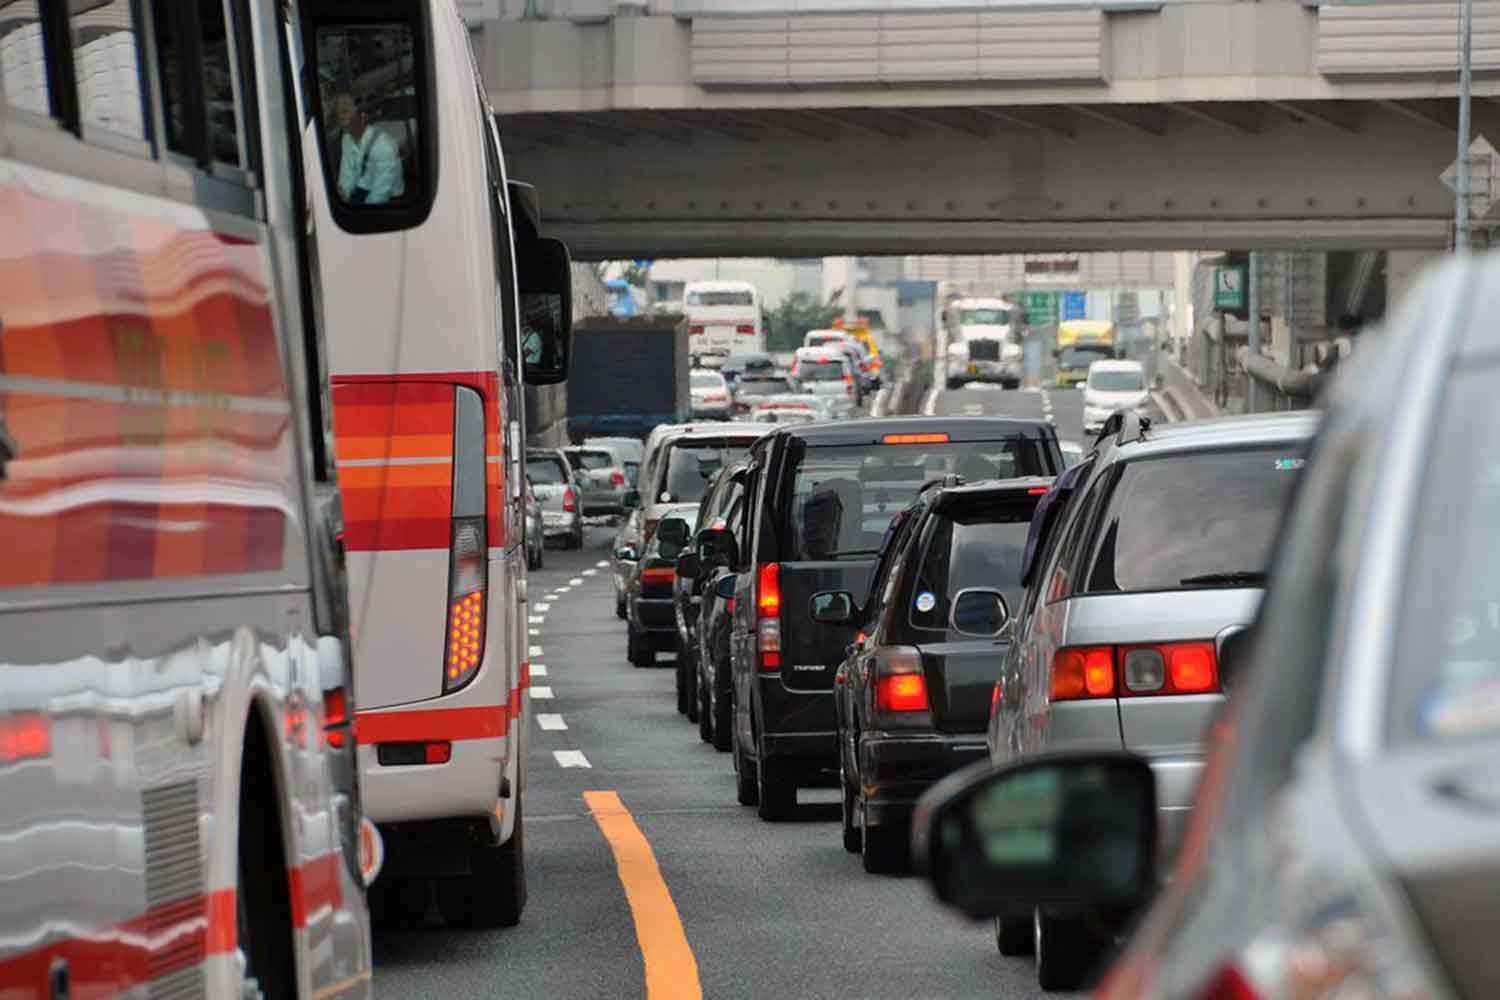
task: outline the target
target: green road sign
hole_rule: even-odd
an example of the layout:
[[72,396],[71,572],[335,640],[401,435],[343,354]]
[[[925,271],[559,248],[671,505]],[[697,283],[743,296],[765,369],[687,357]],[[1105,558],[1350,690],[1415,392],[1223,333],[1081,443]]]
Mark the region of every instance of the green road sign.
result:
[[1036,327],[1055,325],[1058,321],[1059,312],[1057,292],[1027,292],[1022,294],[1021,299],[1026,312],[1028,326]]
[[1214,269],[1214,309],[1232,312],[1242,312],[1247,308],[1246,295],[1246,270],[1240,267],[1222,267]]

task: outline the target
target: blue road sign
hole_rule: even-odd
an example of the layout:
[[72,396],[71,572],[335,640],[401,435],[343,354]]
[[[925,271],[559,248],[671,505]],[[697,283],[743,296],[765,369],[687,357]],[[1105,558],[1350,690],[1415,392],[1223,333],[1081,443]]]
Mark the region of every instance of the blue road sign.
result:
[[1087,293],[1080,291],[1063,292],[1061,296],[1061,319],[1065,321],[1086,319],[1087,313]]

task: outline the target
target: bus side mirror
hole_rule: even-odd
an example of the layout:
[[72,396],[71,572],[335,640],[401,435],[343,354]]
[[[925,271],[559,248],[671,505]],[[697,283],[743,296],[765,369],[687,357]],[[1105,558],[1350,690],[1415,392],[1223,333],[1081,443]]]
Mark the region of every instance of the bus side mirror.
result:
[[524,381],[529,385],[550,385],[567,380],[572,351],[572,298],[571,259],[565,244],[556,239],[540,238],[518,242],[516,248]]

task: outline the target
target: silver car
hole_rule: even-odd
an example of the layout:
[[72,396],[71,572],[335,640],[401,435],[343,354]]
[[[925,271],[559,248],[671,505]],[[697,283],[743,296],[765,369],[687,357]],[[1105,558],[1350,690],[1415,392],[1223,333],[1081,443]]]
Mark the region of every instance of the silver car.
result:
[[544,536],[548,539],[560,538],[566,548],[582,548],[584,535],[580,489],[570,462],[561,450],[527,450],[527,475],[542,511]]
[[542,510],[529,478],[527,478],[524,499],[525,527],[524,544],[527,567],[531,570],[541,569],[544,564],[545,535]]
[[[1220,645],[1251,623],[1259,605],[1274,534],[1318,421],[1312,413],[1276,414],[1153,427],[1129,411],[1112,417],[1095,452],[1059,478],[1034,526],[1025,602],[1016,612],[1016,637],[1002,664],[988,732],[990,758],[999,765],[1045,752],[1128,748],[1149,759],[1157,778],[1157,801],[1167,850],[1175,843],[1193,800],[1203,765],[1205,727],[1225,699],[1217,667]],[[1092,964],[1062,943],[1074,938],[1044,909],[1029,920],[1002,921],[996,930],[1002,952],[1023,952],[1040,940],[1043,954],[1063,968]],[[1043,965],[1041,978],[1056,983],[1056,969]]]
[[712,419],[729,420],[733,414],[733,397],[728,381],[717,371],[697,367],[690,372],[690,392],[693,419]]
[[583,516],[613,516],[625,513],[625,497],[631,487],[623,459],[611,448],[592,446],[580,446],[563,449],[581,483],[582,509]]
[[639,469],[644,455],[644,442],[640,439],[628,437],[598,437],[584,439],[582,446],[588,448],[605,448],[614,452],[623,464],[630,489],[636,488]]

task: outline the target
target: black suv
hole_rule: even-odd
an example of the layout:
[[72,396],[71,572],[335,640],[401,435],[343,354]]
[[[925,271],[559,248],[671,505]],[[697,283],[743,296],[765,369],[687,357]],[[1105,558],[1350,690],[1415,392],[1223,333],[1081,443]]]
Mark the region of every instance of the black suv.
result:
[[835,676],[844,847],[861,854],[867,872],[903,870],[908,862],[910,815],[917,798],[937,779],[986,756],[985,732],[1003,655],[1013,638],[1011,614],[1022,602],[1021,566],[1033,512],[1053,481],[1049,478],[1012,479],[965,485],[955,477],[924,491],[914,505],[896,516],[880,550],[870,590],[858,606],[852,593],[834,590],[812,596],[814,621],[856,625],[860,634]]
[[737,574],[719,583],[720,594],[734,597],[730,644],[738,801],[757,806],[763,819],[784,818],[795,807],[797,786],[834,783],[838,764],[833,697],[834,675],[856,630],[853,626],[814,623],[812,596],[827,591],[867,592],[879,547],[895,514],[908,507],[926,482],[955,474],[970,480],[1057,475],[1064,466],[1053,427],[1040,420],[947,417],[870,419],[782,427],[757,441],[751,451],[743,522],[732,533],[741,546],[725,545]]
[[712,603],[712,595],[704,593],[704,586],[715,570],[714,564],[701,564],[696,551],[699,532],[726,528],[731,509],[742,497],[746,462],[740,461],[724,466],[711,483],[700,507],[687,550],[679,557],[674,595],[678,635],[676,665],[676,694],[678,711],[701,725],[698,709],[702,699],[698,690],[698,678],[701,672],[698,663],[699,631],[704,605]]

